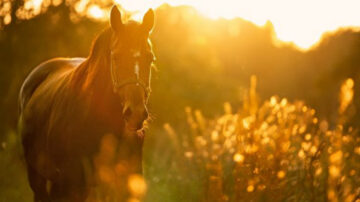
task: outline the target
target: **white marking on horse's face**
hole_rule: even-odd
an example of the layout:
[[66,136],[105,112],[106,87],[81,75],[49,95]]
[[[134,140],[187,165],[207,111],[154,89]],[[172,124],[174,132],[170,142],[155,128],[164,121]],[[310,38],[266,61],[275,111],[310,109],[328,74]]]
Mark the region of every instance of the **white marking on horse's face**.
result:
[[136,58],[140,56],[141,54],[139,50],[135,50],[133,53],[133,57]]
[[138,80],[139,76],[140,69],[138,61],[137,60],[134,66],[134,72]]

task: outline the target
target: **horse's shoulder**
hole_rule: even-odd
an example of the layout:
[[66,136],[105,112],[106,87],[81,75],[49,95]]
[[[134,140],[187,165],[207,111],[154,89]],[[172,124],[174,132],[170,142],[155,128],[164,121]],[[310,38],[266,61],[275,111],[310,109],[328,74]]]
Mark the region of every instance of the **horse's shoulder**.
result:
[[21,88],[19,97],[20,111],[24,106],[37,88],[42,83],[50,76],[56,74],[54,73],[63,72],[75,69],[77,67],[83,62],[85,61],[85,58],[56,58],[45,61],[33,69],[27,77],[24,82]]

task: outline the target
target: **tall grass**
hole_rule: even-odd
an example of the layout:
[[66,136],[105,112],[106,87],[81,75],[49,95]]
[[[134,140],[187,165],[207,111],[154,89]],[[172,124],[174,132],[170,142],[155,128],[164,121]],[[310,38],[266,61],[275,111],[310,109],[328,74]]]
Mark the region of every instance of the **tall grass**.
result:
[[[106,134],[100,144],[99,152],[93,159],[83,162],[93,186],[88,201],[114,202],[118,201],[137,202],[141,201],[156,202],[173,202],[192,201],[196,202],[255,201],[329,201],[360,202],[360,137],[357,128],[349,126],[348,121],[351,117],[353,106],[352,102],[354,95],[354,82],[351,78],[344,81],[339,93],[339,104],[336,124],[330,123],[318,117],[316,111],[301,101],[291,102],[285,98],[274,96],[262,102],[256,91],[256,77],[252,76],[249,90],[243,94],[242,105],[235,109],[228,103],[224,103],[224,114],[214,119],[205,118],[200,110],[194,110],[189,107],[185,108],[187,132],[176,130],[169,124],[164,124],[164,131],[152,130],[153,133],[167,132],[167,138],[148,134],[147,143],[144,149],[145,159],[145,179],[131,172],[131,167],[118,159],[116,153],[120,144],[112,134]],[[13,131],[0,146],[0,170],[4,171],[1,177],[0,201],[31,201],[32,195],[27,183],[24,165],[22,161],[18,137]]]
[[332,126],[325,120],[320,120],[316,115],[316,111],[300,101],[290,102],[285,98],[281,98],[274,96],[259,105],[260,101],[256,92],[256,77],[252,76],[249,91],[244,94],[244,101],[242,107],[234,110],[229,103],[224,103],[224,114],[215,120],[206,119],[199,110],[185,109],[190,133],[184,134],[176,134],[169,124],[165,124],[164,128],[176,146],[178,158],[181,158],[185,165],[195,166],[199,173],[203,190],[199,198],[203,201],[333,201],[360,201],[360,139],[357,129],[347,126],[346,121],[348,117],[347,110],[352,101],[354,81],[350,78],[343,83],[339,97],[340,104],[337,124]]

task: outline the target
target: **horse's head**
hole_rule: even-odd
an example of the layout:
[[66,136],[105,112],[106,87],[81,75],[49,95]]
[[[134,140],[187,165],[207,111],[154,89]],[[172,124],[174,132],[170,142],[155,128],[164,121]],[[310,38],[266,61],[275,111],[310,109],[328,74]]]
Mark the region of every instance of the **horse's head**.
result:
[[110,23],[112,31],[111,46],[111,75],[114,91],[121,99],[123,116],[125,120],[125,126],[128,131],[134,132],[142,129],[144,121],[148,118],[148,113],[146,105],[150,91],[150,85],[151,69],[154,57],[149,39],[149,35],[154,23],[154,12],[150,8],[145,15],[142,23],[131,21],[125,24],[121,19],[121,13],[115,5],[111,10]]

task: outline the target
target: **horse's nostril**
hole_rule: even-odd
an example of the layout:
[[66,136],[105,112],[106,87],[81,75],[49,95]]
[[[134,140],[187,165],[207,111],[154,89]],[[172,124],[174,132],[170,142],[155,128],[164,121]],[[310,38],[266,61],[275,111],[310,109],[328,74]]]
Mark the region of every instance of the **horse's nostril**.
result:
[[129,106],[124,112],[123,114],[125,118],[130,117],[132,113],[132,111]]

